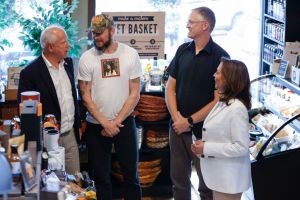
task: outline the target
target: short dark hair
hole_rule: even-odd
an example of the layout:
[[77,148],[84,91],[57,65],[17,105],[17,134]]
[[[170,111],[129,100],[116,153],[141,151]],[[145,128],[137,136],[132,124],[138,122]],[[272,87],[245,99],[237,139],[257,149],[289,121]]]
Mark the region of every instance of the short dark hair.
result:
[[221,101],[224,101],[227,105],[229,104],[229,100],[232,99],[236,98],[240,100],[245,106],[248,110],[251,109],[251,102],[250,83],[250,79],[248,71],[246,65],[241,61],[237,60],[233,60],[223,57],[221,59],[222,68],[221,69],[221,74],[224,81],[224,90],[222,96]]
[[207,7],[197,7],[199,8],[195,8],[191,10],[199,13],[199,14],[203,16],[205,20],[209,23],[210,27],[210,31],[212,32],[215,26],[216,20],[214,12],[209,8]]

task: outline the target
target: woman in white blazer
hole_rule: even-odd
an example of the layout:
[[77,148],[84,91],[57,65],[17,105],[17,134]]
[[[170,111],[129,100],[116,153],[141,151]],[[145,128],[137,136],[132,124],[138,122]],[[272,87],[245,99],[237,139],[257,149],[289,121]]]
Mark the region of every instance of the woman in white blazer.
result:
[[205,119],[203,127],[203,133],[202,140],[198,140],[191,146],[191,150],[200,157],[200,162],[204,180],[207,186],[213,190],[214,200],[231,200],[240,199],[243,191],[245,191],[250,187],[251,181],[251,166],[249,156],[249,136],[248,123],[249,119],[247,110],[251,108],[250,80],[246,65],[240,61],[222,58],[216,73],[214,74],[216,87],[221,96],[220,100],[214,107]]

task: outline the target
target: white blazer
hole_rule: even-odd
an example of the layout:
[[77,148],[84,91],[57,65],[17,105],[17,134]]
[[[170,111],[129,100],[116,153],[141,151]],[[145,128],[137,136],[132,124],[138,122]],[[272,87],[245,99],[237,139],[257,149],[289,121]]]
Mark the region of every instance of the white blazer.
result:
[[200,161],[203,177],[206,184],[212,190],[225,193],[239,193],[245,191],[250,187],[251,181],[251,165],[249,155],[249,142],[248,113],[246,107],[237,99],[232,99],[228,106],[223,102],[218,102],[207,116],[204,122],[202,134],[203,141],[205,141],[204,146],[203,155],[200,156],[201,161]]

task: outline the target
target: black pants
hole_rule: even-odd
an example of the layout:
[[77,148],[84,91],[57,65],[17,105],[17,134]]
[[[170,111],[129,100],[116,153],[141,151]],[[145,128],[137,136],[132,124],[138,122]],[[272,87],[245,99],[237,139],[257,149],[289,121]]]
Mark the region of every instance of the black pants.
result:
[[114,144],[115,149],[118,161],[119,161],[122,173],[124,178],[123,187],[123,193],[126,200],[141,200],[141,188],[139,183],[138,172],[138,148],[136,128],[134,118],[130,116],[123,123],[124,127],[120,127],[120,133],[113,138],[105,137],[101,135],[102,126],[90,123],[87,123],[86,133],[88,149],[88,154],[90,169],[90,176],[94,179],[96,187],[98,200],[111,200],[112,198],[111,167],[111,154],[112,144]]

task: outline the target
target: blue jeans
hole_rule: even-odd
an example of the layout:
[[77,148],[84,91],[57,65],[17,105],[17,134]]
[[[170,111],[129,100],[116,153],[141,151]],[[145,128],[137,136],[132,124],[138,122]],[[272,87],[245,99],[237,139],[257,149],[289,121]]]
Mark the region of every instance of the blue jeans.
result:
[[97,193],[97,200],[112,200],[111,166],[111,153],[112,145],[113,143],[116,152],[116,156],[119,161],[124,180],[122,189],[125,200],[141,200],[141,189],[138,176],[138,148],[136,128],[134,118],[130,116],[121,123],[125,126],[120,128],[120,132],[113,138],[101,136],[102,125],[87,123],[86,132],[88,151],[88,156],[90,167],[90,176],[94,179]]

